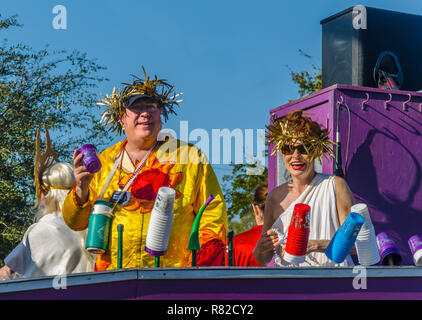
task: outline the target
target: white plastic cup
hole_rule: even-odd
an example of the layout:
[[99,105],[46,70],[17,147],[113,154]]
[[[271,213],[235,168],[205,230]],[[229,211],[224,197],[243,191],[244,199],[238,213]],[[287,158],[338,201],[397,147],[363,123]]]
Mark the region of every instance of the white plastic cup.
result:
[[355,245],[360,265],[368,266],[376,264],[380,261],[380,257],[377,243],[375,231],[371,220],[369,211],[367,205],[363,203],[359,203],[351,206],[351,212],[355,212],[358,213],[364,217],[365,221],[357,237]]
[[175,190],[168,187],[161,187],[158,191],[154,206],[152,210],[147,233],[145,251],[151,255],[156,256],[161,256],[165,254],[167,249],[174,212]]
[[364,203],[360,203],[353,205],[351,208],[351,212],[355,212],[363,216],[365,220],[364,225],[363,223],[360,233],[358,234],[358,238],[361,234],[362,233],[363,234],[367,231],[369,231],[371,226],[372,226],[372,222],[371,220],[369,211],[367,205]]

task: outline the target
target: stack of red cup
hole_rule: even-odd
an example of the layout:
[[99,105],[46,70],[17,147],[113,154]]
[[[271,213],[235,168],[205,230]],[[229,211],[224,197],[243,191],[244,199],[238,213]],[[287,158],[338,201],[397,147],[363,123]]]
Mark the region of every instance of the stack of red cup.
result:
[[294,264],[298,264],[304,262],[305,260],[310,230],[310,209],[311,209],[309,205],[300,203],[295,205],[291,221],[289,226],[287,240],[284,254],[283,259],[288,262]]

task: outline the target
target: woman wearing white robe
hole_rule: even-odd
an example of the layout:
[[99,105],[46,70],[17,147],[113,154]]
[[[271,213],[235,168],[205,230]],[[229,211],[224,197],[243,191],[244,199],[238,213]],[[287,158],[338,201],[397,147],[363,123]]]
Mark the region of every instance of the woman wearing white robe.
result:
[[316,158],[320,159],[324,153],[328,152],[333,156],[332,152],[328,147],[334,143],[328,141],[328,131],[303,113],[303,109],[291,112],[269,128],[270,143],[274,144],[281,153],[286,168],[290,176],[289,181],[271,190],[267,197],[264,214],[264,223],[261,236],[254,250],[254,255],[259,264],[266,265],[274,258],[276,266],[293,266],[283,259],[284,250],[287,233],[295,204],[300,203],[308,204],[311,208],[310,215],[310,232],[305,262],[298,266],[348,266],[354,264],[349,255],[342,264],[336,264],[329,260],[324,253],[331,239],[339,227],[346,219],[354,202],[352,194],[345,180],[340,177],[317,174],[313,163]]

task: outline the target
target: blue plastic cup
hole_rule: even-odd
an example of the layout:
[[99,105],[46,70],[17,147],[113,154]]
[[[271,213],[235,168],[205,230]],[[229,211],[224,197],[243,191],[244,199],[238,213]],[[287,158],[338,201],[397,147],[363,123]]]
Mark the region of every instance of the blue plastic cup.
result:
[[325,251],[326,256],[332,261],[336,263],[342,263],[346,258],[352,249],[356,241],[357,236],[362,226],[365,221],[364,217],[357,213],[351,212],[347,218],[334,235]]

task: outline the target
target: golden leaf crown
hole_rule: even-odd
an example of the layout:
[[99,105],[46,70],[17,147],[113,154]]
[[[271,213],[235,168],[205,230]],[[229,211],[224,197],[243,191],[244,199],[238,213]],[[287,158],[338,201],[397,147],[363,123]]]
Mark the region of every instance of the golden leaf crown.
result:
[[303,121],[294,121],[282,118],[274,121],[273,125],[267,126],[267,130],[266,137],[269,143],[274,145],[271,155],[274,155],[277,151],[281,151],[284,145],[289,146],[291,151],[294,152],[294,145],[298,142],[302,143],[311,161],[317,158],[321,164],[323,154],[327,153],[334,159],[334,154],[330,146],[334,146],[337,144],[329,140],[328,135],[328,130],[321,130],[319,135],[311,132]]
[[161,110],[162,114],[167,122],[170,113],[176,114],[175,108],[182,100],[177,100],[175,99],[184,93],[174,94],[174,87],[166,82],[167,80],[157,78],[156,75],[154,79],[150,79],[147,75],[144,66],[142,68],[145,78],[145,80],[133,75],[132,76],[137,79],[130,84],[124,83],[125,87],[120,91],[115,86],[111,95],[105,95],[103,100],[101,98],[97,104],[106,106],[105,110],[102,115],[102,121],[104,125],[109,126],[112,132],[116,132],[116,135],[120,135],[123,129],[120,120],[125,113],[125,105],[131,96],[140,94],[148,96],[157,101]]
[[40,143],[41,145],[40,136],[40,131],[38,127],[36,134],[36,142],[35,140],[36,148],[34,164],[34,184],[36,188],[36,195],[37,201],[35,205],[36,206],[38,205],[41,198],[41,193],[48,193],[49,187],[44,185],[42,178],[45,170],[52,165],[54,161],[59,162],[57,152],[53,149],[48,131],[45,125],[44,126],[45,133],[46,139],[46,147],[43,153],[40,152]]

